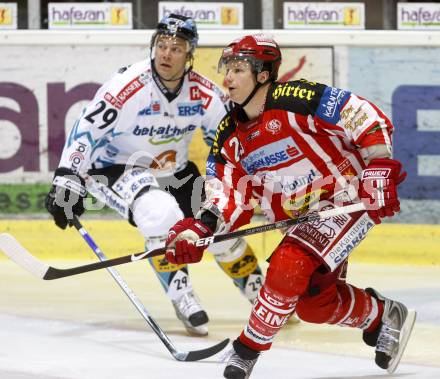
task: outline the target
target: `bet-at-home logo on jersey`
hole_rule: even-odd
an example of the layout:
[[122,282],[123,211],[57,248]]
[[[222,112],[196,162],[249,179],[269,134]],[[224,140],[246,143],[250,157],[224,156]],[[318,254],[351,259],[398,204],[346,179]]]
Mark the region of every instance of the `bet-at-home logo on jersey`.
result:
[[196,129],[196,125],[191,124],[183,128],[180,128],[176,126],[169,125],[165,127],[157,127],[153,126],[149,127],[140,127],[138,124],[133,131],[134,136],[146,136],[150,137],[147,141],[154,145],[158,145],[165,144],[173,142],[180,142],[183,138],[185,134],[192,132]]

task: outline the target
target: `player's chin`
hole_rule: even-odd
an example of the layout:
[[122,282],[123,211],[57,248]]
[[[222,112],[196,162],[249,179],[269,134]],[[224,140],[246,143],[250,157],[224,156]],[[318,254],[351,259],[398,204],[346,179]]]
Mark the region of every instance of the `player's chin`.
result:
[[244,101],[243,100],[239,95],[238,97],[237,89],[229,89],[228,92],[230,99],[231,100],[235,103],[239,104]]
[[179,75],[177,74],[171,74],[168,72],[161,74],[160,75],[163,80],[172,82],[177,80],[179,79]]

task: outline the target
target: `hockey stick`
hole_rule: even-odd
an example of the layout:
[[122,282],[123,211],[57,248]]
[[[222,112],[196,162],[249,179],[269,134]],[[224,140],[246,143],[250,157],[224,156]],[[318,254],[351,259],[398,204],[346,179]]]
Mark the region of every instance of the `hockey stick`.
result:
[[[66,269],[55,268],[39,260],[35,257],[27,250],[11,235],[3,232],[0,236],[0,249],[12,260],[35,276],[45,280],[52,280],[97,270],[131,262],[137,261],[164,254],[165,248],[151,250],[119,257],[100,262],[93,263]],[[201,246],[207,246],[214,243],[259,233],[288,227],[306,222],[310,222],[335,216],[365,210],[363,203],[357,203],[347,206],[334,208],[329,210],[314,213],[295,219],[289,219],[273,223],[241,230],[229,233],[200,239],[196,241],[196,245]]]
[[[150,315],[140,300],[128,286],[116,269],[112,268],[107,268],[108,271],[142,316],[163,343],[168,350],[177,361],[198,361],[210,357],[219,352],[229,343],[229,338],[211,347],[205,349],[193,351],[179,351],[176,348],[167,336],[156,322]],[[106,257],[82,225],[75,215],[72,221],[71,220],[72,225],[76,228],[85,241],[98,257],[102,261],[107,261]]]

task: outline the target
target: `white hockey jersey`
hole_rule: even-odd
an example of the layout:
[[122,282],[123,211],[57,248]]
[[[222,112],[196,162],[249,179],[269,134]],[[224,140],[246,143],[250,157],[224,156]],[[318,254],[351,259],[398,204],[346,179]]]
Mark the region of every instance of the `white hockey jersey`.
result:
[[188,160],[188,147],[195,129],[202,128],[205,142],[211,145],[218,124],[225,114],[227,98],[213,82],[193,71],[185,75],[181,89],[176,98],[170,102],[154,80],[150,60],[147,59],[120,70],[98,90],[94,98],[83,111],[73,128],[65,144],[59,166],[68,168],[82,176],[91,168],[101,168],[116,164],[125,164],[151,168],[156,176],[167,176],[185,168]]

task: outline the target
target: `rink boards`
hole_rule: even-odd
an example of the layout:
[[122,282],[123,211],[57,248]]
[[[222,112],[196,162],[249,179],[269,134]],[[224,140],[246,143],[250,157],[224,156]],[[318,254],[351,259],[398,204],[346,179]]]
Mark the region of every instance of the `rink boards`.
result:
[[[383,224],[374,228],[352,254],[351,261],[355,262],[397,264],[425,265],[440,265],[440,225]],[[0,220],[0,232],[7,232],[13,235],[30,251],[37,257],[47,259],[66,259],[71,260],[96,259],[93,253],[73,228],[63,231],[59,229],[49,220],[5,220]],[[143,239],[137,230],[124,221],[116,220],[94,220],[83,220],[85,227],[106,255],[111,258],[136,252],[143,251]],[[247,239],[260,259],[266,259],[281,239],[282,234],[276,231],[249,236]],[[212,259],[211,254],[205,254],[206,261]],[[5,257],[0,253],[0,260]]]

